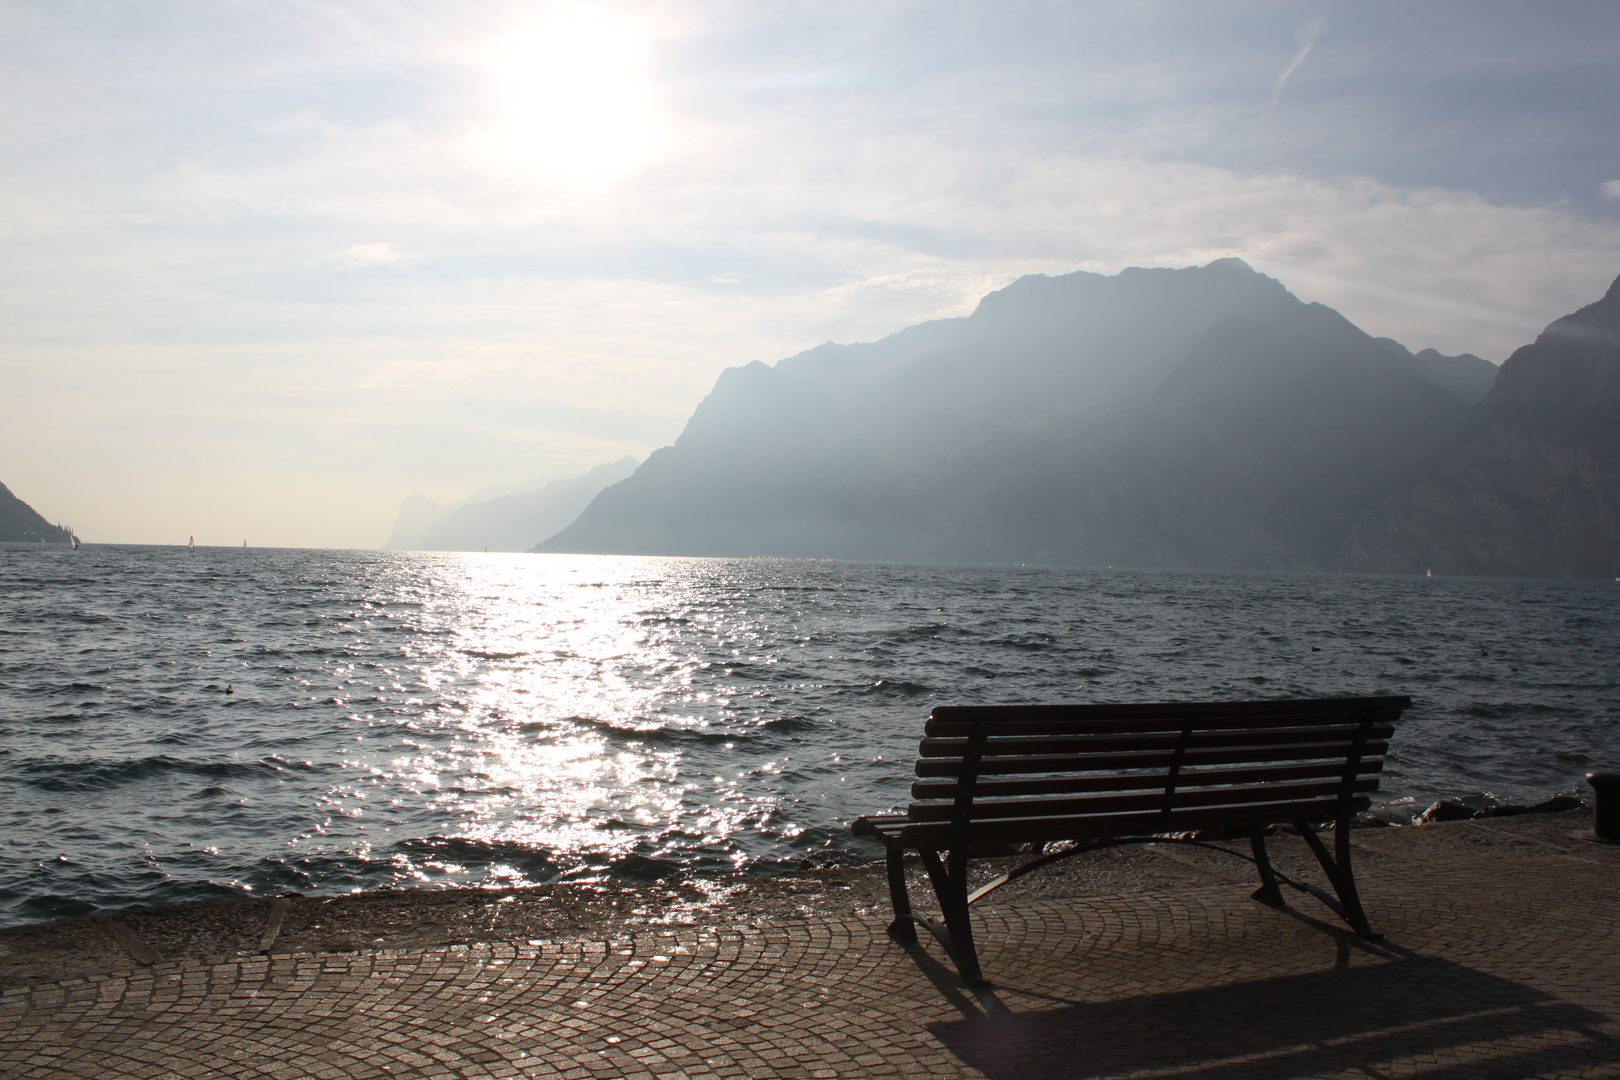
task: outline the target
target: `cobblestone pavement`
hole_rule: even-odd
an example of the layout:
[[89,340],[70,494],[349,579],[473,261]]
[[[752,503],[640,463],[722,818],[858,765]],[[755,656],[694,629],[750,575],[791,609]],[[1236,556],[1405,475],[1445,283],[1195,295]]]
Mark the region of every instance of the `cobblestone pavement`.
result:
[[9,1077],[988,1077],[1434,1077],[1620,1076],[1620,949],[1615,928],[1620,888],[1620,849],[1581,841],[1566,829],[1553,837],[1471,847],[1474,824],[1361,833],[1362,891],[1383,942],[1365,943],[1343,931],[1316,902],[1300,896],[1279,912],[1248,899],[1249,886],[1217,881],[1077,898],[1013,894],[981,913],[982,957],[995,988],[970,991],[934,945],[906,950],[886,940],[882,910],[846,904],[753,923],[721,913],[704,924],[428,949],[236,957],[224,963],[166,962],[7,991],[0,999],[0,1073]]

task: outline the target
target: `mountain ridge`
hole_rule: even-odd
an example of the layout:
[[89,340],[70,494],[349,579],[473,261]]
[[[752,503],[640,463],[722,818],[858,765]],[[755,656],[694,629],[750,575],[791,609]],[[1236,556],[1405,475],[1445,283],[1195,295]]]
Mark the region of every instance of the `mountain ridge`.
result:
[[654,452],[634,475],[603,490],[574,522],[534,550],[637,554],[822,556],[890,561],[1015,562],[1232,569],[1354,570],[1608,577],[1620,571],[1620,278],[1600,300],[1556,321],[1500,367],[1472,354],[1447,355],[1370,336],[1329,306],[1306,303],[1238,259],[1200,267],[1025,277],[986,296],[968,317],[924,323],[855,347],[826,343],[770,365],[758,362],[724,370],[674,443]]
[[1620,280],[1618,276],[1603,298],[1549,324],[1536,341],[1517,349],[1502,366],[1495,382],[1452,437],[1436,470],[1373,506],[1347,546],[1347,567],[1452,573],[1490,573],[1532,577],[1610,577],[1620,573]]
[[[1306,303],[1238,259],[1200,267],[1129,269],[1116,274],[1029,275],[987,295],[968,317],[920,324],[871,344],[817,346],[772,365],[757,362],[724,370],[672,445],[655,451],[632,477],[603,491],[572,524],[535,550],[698,555],[815,555],[886,560],[1032,562],[1257,568],[1329,566],[1339,559],[1343,536],[1366,506],[1429,467],[1466,410],[1444,367],[1369,336],[1330,307]],[[1478,378],[1480,358],[1443,358]]]
[[[400,513],[384,550],[489,551],[521,552],[570,523],[603,488],[630,475],[640,462],[627,455],[617,461],[599,465],[578,476],[552,480],[530,490],[522,490],[527,485],[499,485],[485,489],[466,500],[445,507],[417,494],[402,501]],[[515,488],[521,490],[479,499],[478,494]]]

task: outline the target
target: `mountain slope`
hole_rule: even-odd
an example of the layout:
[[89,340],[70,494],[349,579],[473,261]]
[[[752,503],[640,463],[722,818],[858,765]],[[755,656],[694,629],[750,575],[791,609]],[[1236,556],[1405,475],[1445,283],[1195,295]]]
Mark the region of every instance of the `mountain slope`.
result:
[[424,541],[433,524],[448,512],[445,506],[416,493],[403,499],[393,528],[388,539],[383,546],[384,550],[400,551],[423,550]]
[[1620,282],[1618,278],[1602,299],[1550,324],[1534,343],[1520,348],[1504,363],[1491,388],[1456,433],[1436,470],[1371,510],[1347,547],[1346,564],[1382,569],[1533,576],[1611,577],[1620,574]]
[[1498,373],[1498,366],[1468,352],[1450,357],[1430,348],[1414,354],[1398,342],[1388,338],[1376,338],[1378,342],[1406,361],[1411,368],[1429,381],[1447,391],[1465,407],[1473,407],[1488,393]]
[[1142,425],[1113,451],[1120,488],[1132,493],[1120,515],[1135,522],[1138,545],[1155,538],[1161,565],[1286,568],[1322,566],[1366,505],[1417,476],[1437,456],[1447,434],[1459,424],[1465,411],[1450,395],[1386,353],[1334,311],[1315,306],[1308,318],[1317,325],[1284,329],[1233,318],[1217,325],[1159,392]]
[[821,346],[771,367],[759,362],[724,372],[674,445],[655,452],[634,476],[604,491],[574,523],[537,550],[657,554],[818,555],[852,558],[1251,567],[1324,565],[1340,545],[1346,522],[1424,468],[1463,416],[1463,405],[1412,364],[1323,306],[1302,303],[1273,280],[1230,258],[1204,267],[1024,278],[983,300],[971,317],[925,324],[866,346]]
[[4,484],[0,484],[0,542],[67,544],[71,541],[67,530],[51,524],[26,503],[14,495]]
[[389,550],[488,551],[518,552],[528,550],[538,541],[569,525],[603,488],[630,476],[638,466],[635,458],[627,456],[618,461],[597,466],[578,477],[553,481],[538,489],[462,504],[448,511],[419,495],[404,500]]

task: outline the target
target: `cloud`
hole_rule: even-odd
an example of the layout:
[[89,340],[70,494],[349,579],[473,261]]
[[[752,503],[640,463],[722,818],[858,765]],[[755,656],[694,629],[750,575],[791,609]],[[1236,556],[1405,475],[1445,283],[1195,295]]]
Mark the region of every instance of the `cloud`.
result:
[[1292,59],[1275,80],[1271,100],[1267,110],[1268,115],[1274,110],[1280,98],[1281,91],[1289,78],[1304,61],[1310,53],[1316,42],[1326,30],[1326,21],[1317,17],[1305,23],[1296,31],[1295,38],[1298,49]]
[[446,384],[475,385],[481,382],[488,383],[491,377],[511,370],[514,364],[508,359],[486,356],[462,356],[449,358],[420,357],[396,357],[376,362],[354,385],[361,389],[417,389],[442,387]]
[[[1270,266],[1259,260],[1256,268],[1267,269],[1281,276],[1294,291],[1328,291],[1343,296],[1364,296],[1421,312],[1458,318],[1508,328],[1513,333],[1529,338],[1539,333],[1545,325],[1544,321],[1513,310],[1485,306],[1444,296],[1438,296],[1410,289],[1396,288],[1374,281],[1359,280],[1299,266]],[[1346,303],[1342,299],[1337,302],[1342,306]]]
[[1620,180],[1613,180],[1602,183],[1601,190],[1604,196],[1610,198],[1620,199]]
[[340,269],[356,269],[403,266],[415,260],[414,256],[391,243],[383,242],[371,242],[355,244],[330,254],[327,258],[327,264]]

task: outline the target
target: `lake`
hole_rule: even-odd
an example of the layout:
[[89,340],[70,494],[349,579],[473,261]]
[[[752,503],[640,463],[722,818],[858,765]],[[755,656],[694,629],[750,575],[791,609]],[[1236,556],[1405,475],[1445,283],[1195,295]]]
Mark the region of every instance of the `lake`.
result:
[[847,834],[851,818],[904,804],[922,721],[935,703],[1195,700],[1406,693],[1416,702],[1396,733],[1379,798],[1383,815],[1407,819],[1436,797],[1526,802],[1584,789],[1584,772],[1620,762],[1620,583],[539,555],[96,546],[0,548],[0,810],[7,856],[0,868],[0,922],[14,924],[104,908],[278,892],[330,893],[390,886],[513,885],[556,879],[796,867],[803,861],[878,854]]

